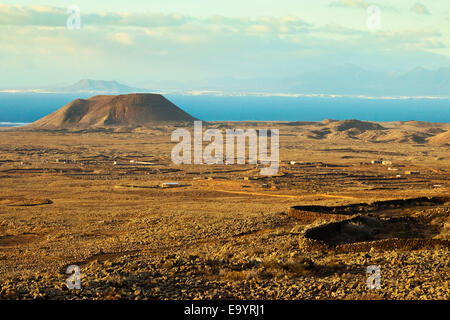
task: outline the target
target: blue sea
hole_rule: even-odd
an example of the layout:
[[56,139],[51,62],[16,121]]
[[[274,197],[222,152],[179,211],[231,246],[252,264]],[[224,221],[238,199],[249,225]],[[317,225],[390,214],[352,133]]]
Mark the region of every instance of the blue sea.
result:
[[[394,99],[342,97],[323,97],[255,96],[243,96],[185,95],[165,94],[167,98],[187,112],[204,121],[242,121],[246,120],[259,121],[320,121],[327,118],[340,120],[349,119],[356,119],[370,121],[404,121],[413,120],[433,122],[445,122],[450,123],[450,99],[432,99],[422,98]],[[30,123],[60,108],[76,98],[88,98],[92,94],[64,94],[30,93],[0,93],[0,126],[11,125],[18,123]]]

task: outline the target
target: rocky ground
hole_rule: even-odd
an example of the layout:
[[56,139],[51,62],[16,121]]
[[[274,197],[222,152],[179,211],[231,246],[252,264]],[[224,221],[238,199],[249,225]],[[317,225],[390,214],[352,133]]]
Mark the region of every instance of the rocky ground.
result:
[[[277,253],[268,256],[240,257],[203,257],[194,255],[186,256],[174,254],[157,260],[123,257],[113,262],[108,260],[102,261],[95,260],[81,267],[81,290],[69,290],[66,285],[67,275],[43,273],[26,279],[11,279],[1,283],[0,296],[5,299],[177,299],[435,299],[448,300],[450,296],[449,291],[450,277],[449,273],[448,248],[439,250],[422,250],[406,252],[378,252],[374,250],[367,253],[329,255],[325,253],[305,254],[294,252],[287,256]],[[375,264],[381,268],[381,289],[368,290],[366,283],[366,267]]]
[[[351,242],[360,237],[337,237],[348,242],[338,246],[329,239],[308,239],[320,245],[304,246],[305,231],[350,216],[328,215],[289,215],[290,207],[302,205],[336,206],[393,199],[408,199],[418,197],[449,197],[449,147],[388,143],[311,142],[295,135],[296,127],[285,127],[280,142],[282,163],[279,176],[253,180],[260,170],[250,166],[173,166],[167,158],[171,146],[165,135],[128,134],[84,133],[20,133],[2,132],[0,147],[0,299],[445,299],[450,299],[449,248],[449,202],[403,204],[371,213],[380,219],[405,218],[395,225],[359,243]],[[78,265],[81,272],[81,290],[70,290],[66,283],[68,265]],[[380,266],[382,288],[369,290],[366,269],[371,265]],[[392,247],[377,244],[396,237],[420,241]],[[371,159],[387,158],[398,171],[389,171],[385,165],[370,165]],[[345,232],[373,232],[372,228],[350,225]],[[167,189],[158,187],[164,181],[178,181],[179,188]],[[157,163],[148,167],[132,165],[130,159]],[[405,170],[418,170],[420,175],[404,175]],[[292,158],[301,164],[289,165]]]

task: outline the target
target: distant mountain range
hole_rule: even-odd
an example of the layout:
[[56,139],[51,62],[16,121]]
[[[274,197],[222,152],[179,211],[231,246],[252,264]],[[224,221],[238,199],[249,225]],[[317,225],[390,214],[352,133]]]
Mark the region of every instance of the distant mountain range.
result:
[[279,93],[284,94],[314,94],[337,95],[355,95],[380,97],[393,96],[450,96],[450,67],[431,70],[418,67],[406,72],[398,72],[370,71],[352,64],[345,64],[314,71],[304,72],[299,71],[296,76],[284,77],[273,75],[263,78],[235,78],[227,77],[184,81],[180,80],[168,81],[158,79],[141,84],[142,87],[127,86],[116,81],[111,81],[84,79],[72,85],[61,87],[42,88],[18,90],[14,89],[0,90],[0,92],[38,92],[110,94],[143,93],[155,92],[166,93],[224,95],[253,95],[258,94],[262,95]]
[[304,74],[298,78],[292,80],[297,80],[297,84],[289,86],[289,90],[303,91],[313,93],[320,92],[342,94],[360,94],[381,96],[392,95],[424,96],[431,95],[450,95],[450,68],[443,68],[436,70],[429,70],[421,68],[417,68],[404,73],[368,71],[354,65],[344,65],[318,72]]
[[274,76],[263,78],[219,78],[200,81],[178,82],[154,81],[144,85],[164,90],[168,89],[181,91],[194,90],[198,93],[255,93],[318,94],[385,96],[450,96],[450,68],[443,68],[432,70],[418,68],[405,72],[394,72],[370,71],[351,64],[347,64],[310,72],[299,72],[297,76],[285,77],[279,77]]
[[127,93],[144,92],[148,92],[148,89],[127,86],[116,81],[93,80],[89,79],[83,79],[72,85],[64,87],[52,88],[50,90],[55,92],[74,93],[86,93],[90,92],[95,93]]

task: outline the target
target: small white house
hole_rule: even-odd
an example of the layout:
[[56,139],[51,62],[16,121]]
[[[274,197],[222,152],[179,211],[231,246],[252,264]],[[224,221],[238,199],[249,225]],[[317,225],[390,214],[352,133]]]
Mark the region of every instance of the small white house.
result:
[[177,182],[165,182],[160,185],[162,189],[163,188],[169,188],[178,187],[179,185],[179,183]]

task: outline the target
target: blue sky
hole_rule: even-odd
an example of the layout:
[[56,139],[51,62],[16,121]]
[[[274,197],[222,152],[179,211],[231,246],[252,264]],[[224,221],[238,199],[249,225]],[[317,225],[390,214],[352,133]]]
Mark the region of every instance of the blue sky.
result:
[[[296,0],[255,0],[237,1],[175,0],[91,1],[80,0],[62,1],[3,1],[0,5],[0,87],[4,88],[67,84],[83,78],[116,80],[137,86],[150,86],[155,83],[206,81],[210,79],[224,79],[224,85],[233,78],[254,79],[292,77],[307,71],[321,70],[325,73],[328,67],[350,63],[372,71],[402,72],[418,67],[435,69],[450,66],[450,2],[446,0],[397,1],[331,0],[302,1]],[[81,15],[81,30],[69,30],[66,26],[68,5],[78,5]],[[369,30],[367,8],[374,4],[380,11],[380,28]]]

